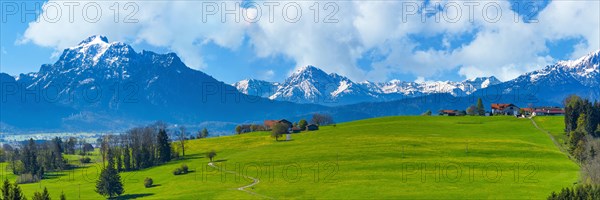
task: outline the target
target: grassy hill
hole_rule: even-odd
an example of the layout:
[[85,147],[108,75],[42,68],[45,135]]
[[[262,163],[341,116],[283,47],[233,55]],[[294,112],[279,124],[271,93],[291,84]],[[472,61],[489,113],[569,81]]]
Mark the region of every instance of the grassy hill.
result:
[[[298,198],[341,199],[389,198],[428,199],[484,198],[503,199],[543,199],[551,192],[573,184],[578,178],[578,166],[569,160],[553,143],[547,135],[533,126],[530,120],[510,117],[386,117],[339,124],[335,127],[323,127],[318,131],[293,134],[293,141],[275,142],[266,131],[242,135],[187,141],[187,158],[142,171],[121,173],[125,186],[125,198],[160,199],[200,199],[265,198],[288,199]],[[97,163],[81,168],[55,175],[41,183],[21,185],[28,197],[47,186],[55,199],[63,190],[68,199],[97,199],[102,198],[93,191],[100,167]],[[203,156],[209,150],[217,150],[216,166],[227,170],[221,172],[207,165],[208,159]],[[171,171],[183,163],[187,164],[193,172],[175,177]],[[144,177],[152,177],[157,187],[143,188]],[[243,176],[248,176],[260,179],[257,184],[242,191],[237,189],[254,181]],[[545,125],[558,127],[559,119]],[[7,170],[1,174],[15,180]]]

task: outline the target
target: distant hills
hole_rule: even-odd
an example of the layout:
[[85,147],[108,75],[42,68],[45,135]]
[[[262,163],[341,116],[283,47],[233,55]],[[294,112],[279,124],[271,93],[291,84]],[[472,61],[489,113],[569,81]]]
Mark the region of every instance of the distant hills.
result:
[[258,80],[243,80],[230,86],[202,72],[187,67],[175,53],[159,54],[149,51],[136,52],[131,46],[120,42],[111,42],[104,36],[91,36],[75,46],[64,50],[56,63],[41,65],[39,71],[16,76],[0,73],[1,94],[0,115],[0,132],[75,131],[123,131],[133,126],[145,124],[160,120],[173,124],[212,126],[231,132],[236,123],[259,122],[265,119],[287,118],[291,120],[307,118],[314,112],[330,113],[337,122],[381,116],[419,114],[429,109],[435,112],[440,109],[464,109],[482,96],[486,104],[493,102],[508,102],[523,106],[528,104],[559,105],[566,95],[574,94],[593,99],[600,99],[599,50],[577,60],[559,62],[537,71],[527,73],[507,82],[501,82],[493,76],[457,82],[444,81],[416,83],[395,80],[383,83],[363,82],[357,83],[346,77],[333,73],[329,74],[313,66],[302,67],[281,83],[274,83]]

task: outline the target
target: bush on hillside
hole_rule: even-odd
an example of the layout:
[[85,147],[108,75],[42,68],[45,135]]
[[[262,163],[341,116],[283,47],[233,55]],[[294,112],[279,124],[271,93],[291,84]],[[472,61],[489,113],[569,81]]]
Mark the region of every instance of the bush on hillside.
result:
[[173,170],[173,174],[175,175],[179,175],[186,174],[189,172],[189,169],[187,165],[186,164],[182,164],[181,166]]
[[149,188],[152,187],[153,183],[153,179],[149,177],[147,177],[146,179],[145,177],[144,184],[145,188]]

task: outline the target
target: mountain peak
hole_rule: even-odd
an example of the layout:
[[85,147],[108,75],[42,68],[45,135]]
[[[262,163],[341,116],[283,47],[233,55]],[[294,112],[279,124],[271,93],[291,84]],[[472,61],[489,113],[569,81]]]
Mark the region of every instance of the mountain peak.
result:
[[591,52],[586,55],[579,58],[575,60],[570,60],[560,61],[556,64],[560,65],[565,66],[569,68],[597,68],[598,64],[597,64],[600,59],[600,49],[595,51]]
[[305,65],[307,66],[303,66],[297,69],[294,74],[300,74],[308,72],[318,72],[322,73],[320,72],[327,74],[324,71],[314,66],[310,65]]
[[91,45],[92,44],[103,44],[101,43],[108,44],[109,42],[109,41],[107,37],[102,35],[93,35],[80,42],[79,45],[83,45],[87,44]]

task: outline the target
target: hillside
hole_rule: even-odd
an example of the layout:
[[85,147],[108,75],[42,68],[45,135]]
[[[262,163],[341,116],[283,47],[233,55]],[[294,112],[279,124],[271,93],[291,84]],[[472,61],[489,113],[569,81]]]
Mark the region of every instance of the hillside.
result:
[[[122,173],[127,198],[156,199],[219,199],[272,197],[278,199],[303,198],[342,198],[363,199],[367,198],[450,199],[462,198],[541,199],[564,186],[570,185],[578,180],[578,166],[557,149],[546,134],[534,128],[530,120],[507,117],[387,117],[338,124],[336,127],[323,127],[318,131],[295,134],[292,141],[276,142],[265,132],[188,141],[186,149],[189,158],[141,171]],[[94,199],[102,198],[93,191],[100,165],[93,164],[76,170],[54,175],[40,183],[21,185],[28,197],[47,186],[55,199],[63,190],[69,199]],[[208,166],[204,153],[213,149],[217,151],[216,165],[233,173],[220,172]],[[186,175],[174,176],[171,171],[184,162],[195,172]],[[233,174],[238,173],[260,179],[258,184],[245,189],[254,195],[236,189],[249,184],[253,181]],[[152,177],[157,186],[145,189],[142,182],[145,177]],[[422,178],[420,167],[425,167]],[[4,162],[1,169],[6,169]],[[9,175],[13,181],[15,176]]]

